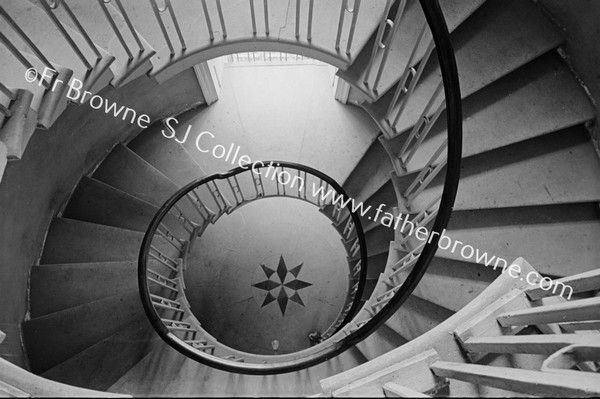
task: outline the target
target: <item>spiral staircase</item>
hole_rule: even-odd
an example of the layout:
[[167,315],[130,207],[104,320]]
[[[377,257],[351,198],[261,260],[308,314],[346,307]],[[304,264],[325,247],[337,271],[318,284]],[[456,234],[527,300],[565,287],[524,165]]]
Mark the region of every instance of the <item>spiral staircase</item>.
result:
[[[164,1],[28,1],[6,0],[1,3],[0,144],[2,231],[2,297],[0,392],[10,396],[216,395],[439,396],[575,396],[600,394],[598,340],[600,305],[598,203],[600,199],[600,164],[587,130],[597,120],[596,109],[562,57],[563,36],[534,2],[515,0],[444,0],[439,2],[454,48],[462,100],[462,159],[460,184],[454,201],[448,181],[456,174],[456,129],[451,122],[456,108],[440,46],[424,1],[213,1],[188,2]],[[306,364],[277,372],[278,363],[267,356],[245,356],[207,335],[176,343],[168,328],[200,331],[181,298],[144,290],[160,299],[140,301],[138,267],[154,253],[152,283],[170,291],[182,284],[177,251],[183,250],[176,237],[190,220],[186,210],[170,215],[168,232],[154,222],[178,192],[229,169],[198,152],[194,142],[164,138],[164,119],[175,116],[180,122],[227,132],[219,138],[254,148],[253,159],[301,159],[340,182],[340,192],[390,214],[408,213],[417,226],[425,226],[512,262],[515,258],[523,273],[535,271],[573,286],[574,294],[570,301],[448,250],[431,251],[411,234],[374,222],[372,213],[362,217],[329,203],[315,203],[343,237],[348,256],[350,278],[347,303],[326,340],[292,359]],[[363,133],[353,138],[330,129],[326,140],[313,137],[316,156],[299,156],[303,144],[284,136],[264,138],[238,133],[242,118],[227,113],[235,105],[224,91],[218,103],[209,104],[192,68],[212,58],[241,51],[286,51],[318,59],[339,68],[336,98],[346,104],[338,111]],[[68,98],[68,87],[52,84],[74,78],[81,80],[83,90],[147,114],[154,123],[145,129]],[[252,179],[208,206],[220,216],[243,204],[259,183]],[[186,314],[187,319],[171,319],[162,328],[147,318],[157,303],[173,314]],[[23,75],[29,67],[54,69],[57,74],[26,83]],[[151,232],[159,243],[152,250],[146,244]],[[176,274],[156,274],[159,266]],[[219,218],[206,216],[207,226]]]

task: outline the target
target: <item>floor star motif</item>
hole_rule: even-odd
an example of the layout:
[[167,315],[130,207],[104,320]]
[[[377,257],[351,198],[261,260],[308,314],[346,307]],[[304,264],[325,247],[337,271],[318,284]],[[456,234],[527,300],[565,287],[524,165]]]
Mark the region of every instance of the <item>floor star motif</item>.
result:
[[[275,301],[277,301],[283,317],[284,316],[290,300],[304,307],[304,303],[299,295],[299,291],[312,285],[312,284],[298,279],[298,276],[303,267],[303,263],[291,269],[288,268],[282,255],[279,260],[278,266],[276,271],[262,264],[260,265],[266,277],[264,281],[251,285],[261,290],[267,291],[267,294],[261,306],[261,308]],[[294,292],[289,296],[286,288]],[[270,279],[273,275],[277,275],[274,279]],[[293,276],[288,279],[289,275]]]

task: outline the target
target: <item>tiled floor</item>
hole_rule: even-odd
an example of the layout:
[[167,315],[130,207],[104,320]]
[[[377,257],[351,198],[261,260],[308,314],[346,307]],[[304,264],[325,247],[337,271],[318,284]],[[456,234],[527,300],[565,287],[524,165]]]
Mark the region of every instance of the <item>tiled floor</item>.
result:
[[190,258],[186,278],[187,294],[194,311],[205,328],[222,342],[241,350],[262,353],[285,353],[309,347],[308,334],[314,331],[323,332],[335,321],[343,306],[348,287],[348,267],[345,251],[338,235],[327,218],[314,205],[287,198],[269,198],[248,204],[209,228],[195,247]]

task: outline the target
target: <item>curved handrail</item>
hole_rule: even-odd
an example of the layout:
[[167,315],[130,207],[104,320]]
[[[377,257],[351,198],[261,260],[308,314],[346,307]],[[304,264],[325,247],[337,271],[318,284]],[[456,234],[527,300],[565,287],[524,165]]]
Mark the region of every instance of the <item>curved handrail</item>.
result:
[[[332,189],[341,197],[341,203],[346,203],[346,209],[356,236],[352,240],[358,243],[360,257],[354,265],[349,261],[350,277],[358,275],[358,281],[351,289],[348,299],[338,317],[327,330],[331,336],[346,325],[358,313],[366,281],[367,269],[367,256],[365,238],[359,216],[350,209],[350,202],[344,201],[350,197],[337,182],[325,174],[317,170],[303,165],[280,161],[265,161],[255,163],[250,171],[249,165],[240,166],[225,173],[208,176],[190,183],[176,192],[160,209],[153,219],[145,235],[139,257],[138,281],[143,307],[151,323],[163,340],[185,355],[212,366],[230,371],[234,368],[239,368],[239,363],[222,359],[192,347],[184,341],[170,332],[154,306],[158,303],[153,301],[148,284],[148,262],[151,256],[152,244],[157,232],[165,239],[165,235],[159,229],[164,220],[183,198],[196,189],[213,183],[221,202],[225,199],[214,182],[218,180],[227,180],[237,204],[226,209],[220,209],[216,218],[225,213],[230,213],[235,209],[258,199],[273,197],[286,197],[303,200],[319,206],[331,205],[321,201],[319,197],[315,196],[317,203],[309,200],[305,189],[303,198],[300,189],[297,195],[286,194],[283,184],[281,193],[277,184],[277,194],[266,195],[262,179],[257,186],[254,167],[260,163],[263,168],[274,164],[283,169],[293,170],[304,173],[305,187],[308,183],[308,176],[319,179],[319,187],[326,183],[327,189]],[[254,373],[281,372],[279,367],[284,361],[296,369],[304,367],[295,358],[328,349],[325,345],[317,345],[306,350],[286,355],[268,356],[279,365],[268,369],[268,365],[247,363],[235,371]],[[237,176],[244,172],[252,174],[256,194],[256,198],[238,200],[237,194],[242,195]],[[228,353],[251,360],[262,360],[267,356],[247,353],[227,347]],[[192,245],[198,230],[194,229],[190,234],[190,241],[181,245],[181,252],[185,252],[188,245]],[[203,338],[209,337],[214,342],[218,341],[202,329],[198,323],[191,323],[203,332]],[[172,269],[177,268],[179,272],[183,271],[181,265],[172,264]],[[174,301],[167,298],[159,298],[166,304]],[[180,328],[183,320],[172,320]],[[236,185],[232,187],[230,178],[235,178]],[[339,220],[342,210],[338,207],[337,220]],[[171,308],[180,312],[183,308]],[[149,274],[157,274],[154,270]],[[182,323],[188,325],[190,321]],[[216,221],[213,216],[212,223]]]
[[[394,313],[411,294],[418,284],[435,254],[442,231],[447,226],[458,189],[462,151],[462,122],[461,99],[456,62],[448,30],[439,3],[435,0],[419,0],[432,34],[441,70],[445,100],[448,133],[446,163],[446,175],[439,208],[430,234],[434,235],[418,250],[419,258],[411,263],[412,269],[402,284],[391,291],[393,295],[376,314],[371,314],[366,307],[358,315],[370,313],[364,321],[357,321],[357,317],[326,341],[314,347],[288,355],[280,355],[271,357],[279,363],[263,364],[242,364],[216,357],[210,358],[206,353],[192,349],[171,333],[156,317],[149,316],[153,325],[164,340],[181,353],[201,362],[223,370],[249,374],[272,374],[296,371],[314,365],[338,355],[369,336]],[[155,217],[149,229],[154,231],[171,206],[185,195],[185,190],[195,184],[207,182],[219,178],[226,178],[228,174],[206,178],[185,187],[167,202]],[[142,301],[147,312],[151,302],[148,293],[148,286],[140,268],[139,282]],[[147,232],[140,255],[140,266],[145,263],[150,245]],[[364,268],[361,273],[366,272]]]

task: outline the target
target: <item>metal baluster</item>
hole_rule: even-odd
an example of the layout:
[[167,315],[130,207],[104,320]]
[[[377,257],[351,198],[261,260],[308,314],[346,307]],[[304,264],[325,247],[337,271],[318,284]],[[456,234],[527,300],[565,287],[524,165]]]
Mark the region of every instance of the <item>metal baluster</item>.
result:
[[305,178],[304,185],[304,199],[308,201],[307,196],[308,177],[308,176],[307,172],[304,173]]
[[167,310],[179,312],[186,312],[181,308],[181,304],[179,302],[154,294],[150,294],[151,301],[154,306]]
[[269,36],[269,17],[268,4],[268,0],[264,0],[264,10],[265,28],[265,32],[266,36]]
[[361,262],[361,260],[358,260],[356,264],[353,268],[352,273],[353,276],[357,276],[360,272],[362,267]]
[[245,200],[240,188],[239,183],[237,179],[237,175],[233,176],[234,181],[232,184],[231,177],[227,178],[227,181],[231,190],[233,195],[236,202],[236,207],[240,205]]
[[[443,88],[443,82],[440,81],[436,89],[428,102],[422,112],[417,123],[413,127],[408,137],[404,143],[398,155],[402,162],[404,168],[408,160],[402,160],[408,149],[413,140],[416,138],[419,140],[414,147],[417,148],[420,143],[425,135],[422,135],[421,129],[423,125],[426,125],[430,121],[429,116],[430,111],[434,103],[437,99]],[[436,112],[440,111],[441,114],[440,106]]]
[[418,139],[416,143],[413,147],[411,151],[405,159],[401,158],[400,159],[405,169],[406,169],[406,166],[414,156],[420,146],[431,130],[432,126],[434,125],[445,108],[445,101],[444,99],[432,117],[423,116],[422,119],[424,121],[425,129],[418,134]]
[[[126,24],[138,46],[140,54],[144,52],[144,48],[142,44],[138,34],[133,25],[128,15],[121,2],[121,0],[115,0],[116,4],[120,11],[121,15],[125,21]],[[165,0],[165,2],[169,3],[169,0]]]
[[[345,226],[342,234],[345,235],[349,232],[351,233],[353,228],[354,228],[354,224],[351,216],[349,216]],[[346,237],[347,239],[350,237]]]
[[312,39],[312,32],[313,16],[314,4],[314,0],[309,0],[308,22],[307,33],[307,40],[310,42]]
[[339,17],[338,27],[335,45],[335,49],[339,51],[341,38],[345,16],[345,11],[347,7],[347,4],[348,0],[342,0],[342,2]]
[[150,251],[149,252],[149,256],[153,258],[168,268],[177,273],[178,271],[177,267],[170,264],[169,265],[169,261],[177,265],[177,263],[171,259],[167,257],[161,252],[153,246],[151,246],[151,250],[155,251],[157,253],[156,254]]
[[180,28],[179,22],[176,16],[170,0],[164,0],[166,1],[166,5],[170,15],[177,34],[179,39],[182,51],[185,51],[187,48],[182,32]]
[[295,35],[296,39],[299,39],[300,35],[300,14],[301,4],[301,0],[296,0],[296,18],[295,31]]
[[[193,188],[185,197],[191,202],[198,212],[201,218],[205,221],[210,219],[214,216],[214,212],[207,208],[204,204],[200,199],[197,192]],[[191,193],[193,193],[193,198],[191,194]]]
[[206,0],[201,0],[202,2],[202,6],[205,17],[206,22],[209,35],[211,43],[213,40],[214,42],[214,33],[212,27],[212,25],[208,9],[206,2]]
[[[4,9],[4,8],[0,6],[0,14],[17,34],[27,45],[40,60],[45,65],[52,70],[56,70],[52,64],[37,47],[13,19],[8,14]],[[10,43],[6,37],[2,35],[5,41],[5,44]],[[20,51],[15,47],[11,45],[14,49],[14,50],[20,54]],[[22,59],[26,58],[21,54]]]
[[9,117],[13,114],[12,113],[8,108],[7,109],[4,105],[0,104],[0,113],[2,113],[5,117]]
[[[183,249],[183,245],[181,240],[176,237],[161,223],[162,228],[166,231],[162,232],[158,227],[156,231],[160,234],[158,235],[160,235],[167,240],[167,242],[180,251]],[[174,243],[177,242],[177,244]]]
[[102,8],[103,12],[109,23],[112,29],[128,56],[129,62],[134,58],[132,53],[124,39],[109,11],[106,5],[112,0],[105,1],[107,0],[98,0],[98,2]]
[[260,197],[261,198],[265,196],[265,192],[264,187],[262,180],[262,174],[252,173],[252,178],[256,193],[256,197],[258,198]]
[[256,19],[254,5],[254,0],[249,0],[250,4],[251,18],[253,33],[254,36],[256,36],[257,32],[256,23]]
[[[151,269],[147,269],[148,273],[153,274],[158,281],[158,282],[163,284],[168,285],[167,283],[174,285],[170,288],[177,288],[177,282],[173,279],[167,277],[156,271]],[[152,280],[152,281],[157,282],[157,281]],[[151,279],[150,276],[149,279]]]
[[418,70],[414,75],[404,97],[401,102],[400,107],[392,124],[393,129],[397,125],[404,110],[407,104],[407,100],[412,94],[421,76],[429,58],[431,55],[435,46],[432,39],[424,55],[419,64]]
[[70,18],[88,45],[94,53],[96,57],[96,62],[102,59],[102,55],[96,46],[91,39],[87,32],[83,27],[66,2],[66,0],[62,0],[61,3]]
[[[302,187],[303,183],[302,183],[303,181],[305,186],[305,179],[302,178],[301,174],[302,172],[298,168],[297,173],[299,185],[298,183],[298,189],[297,194],[298,198],[302,198]],[[293,185],[293,181],[292,179],[292,183]]]
[[391,47],[391,43],[398,28],[400,24],[401,18],[406,4],[406,0],[402,0],[399,6],[393,23],[390,31],[387,36],[383,54],[375,80],[373,84],[373,90],[376,94],[385,66],[386,66]]
[[[285,184],[282,183],[283,192],[283,196],[286,196],[286,189]],[[284,167],[282,165],[281,169],[281,173],[285,171]],[[276,178],[277,181],[280,181],[278,180],[280,179]]]
[[[168,211],[179,220],[183,228],[191,235],[193,234],[193,229],[196,227],[188,221],[184,214],[179,207],[176,204]],[[192,227],[193,228],[189,228],[186,224],[186,223],[190,223]],[[179,211],[179,214],[175,213],[174,208],[178,213]]]
[[14,93],[4,85],[5,84],[0,83],[0,92],[1,92],[12,101],[16,99],[16,94]]
[[383,17],[383,19],[380,24],[377,34],[375,43],[371,52],[371,55],[365,71],[365,76],[363,80],[363,85],[368,86],[368,82],[370,75],[374,62],[376,56],[381,43],[387,21],[387,17],[389,13],[392,4],[392,0],[387,0],[387,1]]
[[361,0],[355,0],[354,9],[352,10],[353,16],[351,23],[346,49],[346,54],[350,56],[351,50],[350,52],[353,41],[354,35],[358,19],[361,2]]
[[416,57],[417,51],[423,38],[428,26],[425,20],[422,25],[416,42],[412,50],[404,70],[403,75],[397,87],[391,102],[386,113],[385,120],[390,123],[389,119],[392,111],[400,95],[407,92],[406,84],[410,76],[413,76],[417,73],[413,66]]
[[[219,216],[227,212],[231,205],[226,201],[221,192],[215,181],[211,181],[206,184],[209,191],[219,210]],[[210,186],[212,182],[213,187]]]
[[[26,69],[34,69],[33,65],[29,62],[17,48],[11,43],[5,35],[0,32],[0,40],[9,50]],[[41,74],[38,74],[37,78],[43,86],[47,89],[49,88],[51,83],[43,79]]]
[[360,245],[359,238],[356,238],[351,248],[350,249],[351,254],[353,257],[357,255],[359,253],[360,249]]
[[175,52],[167,31],[163,21],[160,15],[161,12],[165,10],[166,9],[160,9],[157,5],[156,0],[150,0],[153,11],[158,23],[164,38],[169,49],[170,54],[172,57],[175,53]]
[[447,139],[446,139],[431,158],[427,165],[419,174],[403,195],[407,202],[407,206],[409,206],[413,199],[418,196],[441,170],[445,166],[447,159],[447,154],[444,155],[436,166],[433,165],[439,156],[446,150],[447,144]]
[[92,66],[87,60],[79,48],[75,43],[64,27],[52,11],[50,6],[47,4],[46,0],[41,0],[39,2],[46,13],[60,32],[71,48],[82,62],[88,71],[92,70]]
[[223,33],[223,39],[226,39],[227,35],[226,27],[225,24],[224,17],[221,4],[221,0],[216,0],[217,8],[221,26]]

